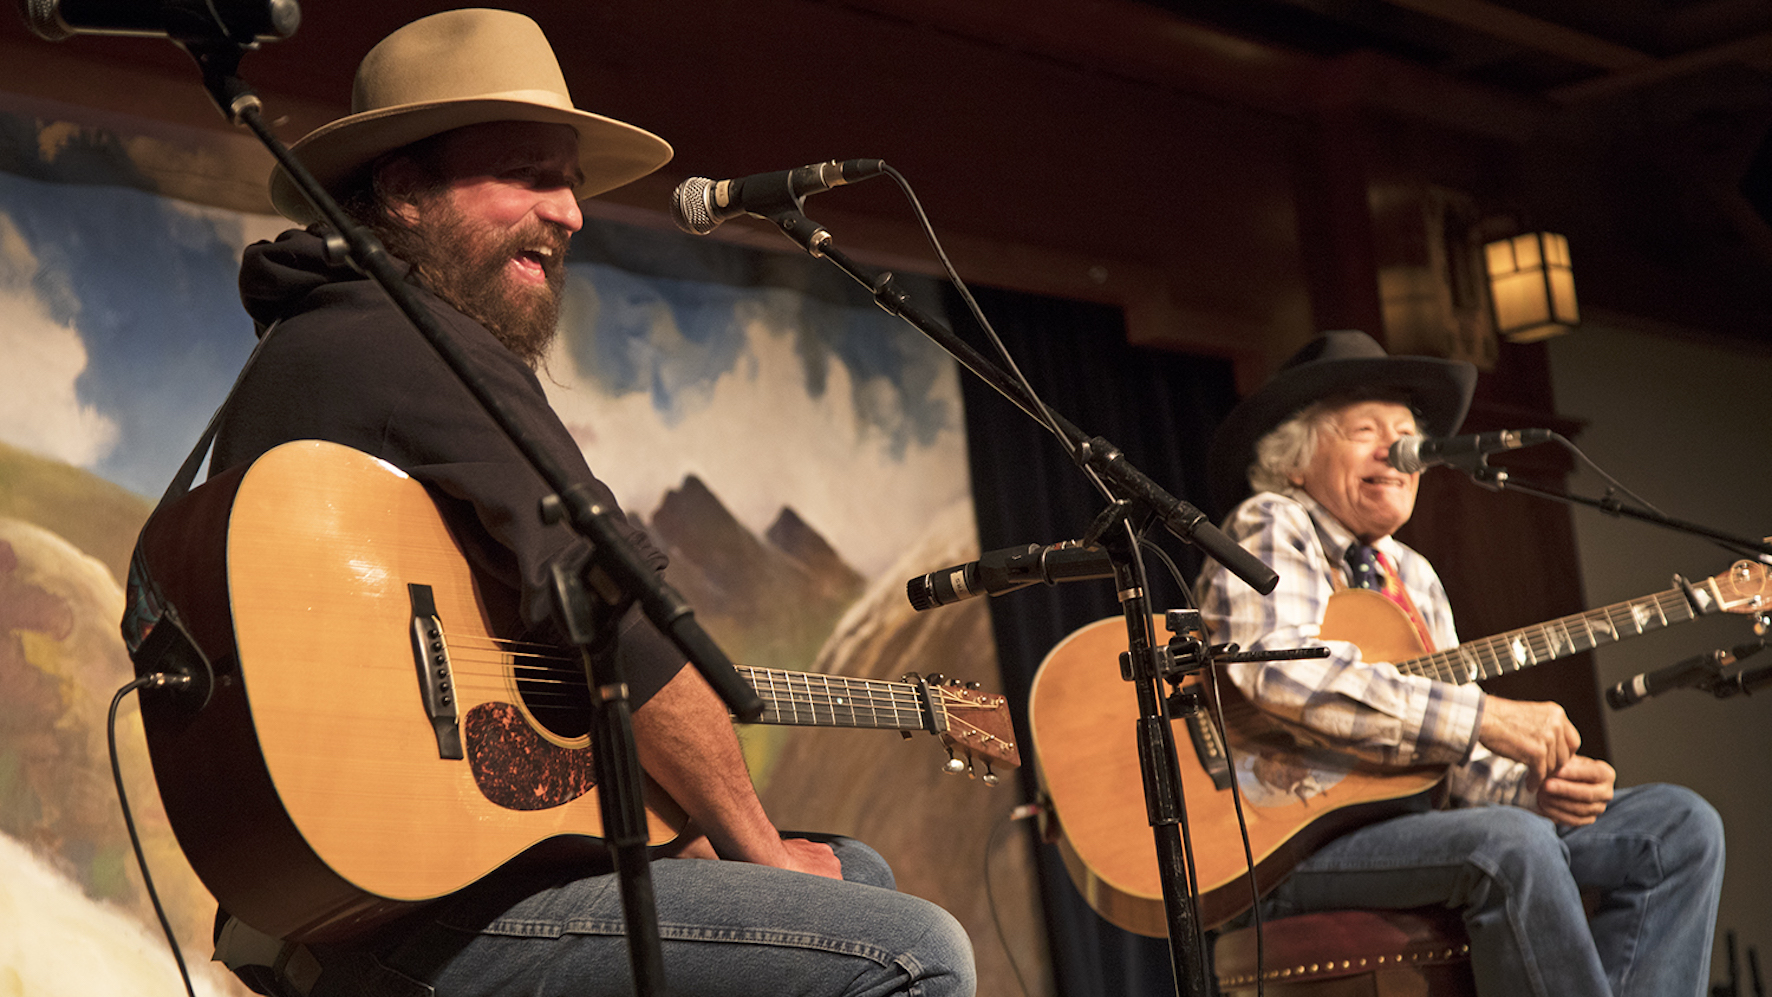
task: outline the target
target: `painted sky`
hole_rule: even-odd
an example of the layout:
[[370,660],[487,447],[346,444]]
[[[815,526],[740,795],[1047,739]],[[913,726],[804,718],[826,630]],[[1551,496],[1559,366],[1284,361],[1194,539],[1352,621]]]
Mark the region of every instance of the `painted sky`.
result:
[[[570,271],[564,334],[543,380],[594,467],[630,509],[646,516],[686,474],[698,474],[747,525],[760,532],[789,504],[864,573],[888,565],[936,511],[968,496],[961,405],[955,367],[936,347],[862,298],[846,297],[762,254],[680,236],[594,222]],[[53,183],[0,172],[0,440],[83,467],[146,497],[158,496],[221,399],[253,344],[252,325],[238,305],[235,282],[240,249],[285,227],[281,219],[202,208],[125,187]],[[629,268],[607,263],[618,244]]]
[[600,264],[575,264],[571,271],[564,335],[549,366],[549,397],[599,474],[609,481],[625,506],[646,516],[690,473],[703,479],[742,522],[761,533],[786,504],[830,540],[853,566],[869,576],[891,564],[940,511],[970,495],[957,367],[919,333],[874,307],[834,307],[783,288],[750,288],[642,277]]
[[271,219],[201,208],[125,188],[48,183],[0,173],[0,380],[0,439],[81,466],[145,496],[158,496],[221,399],[253,344],[252,324],[241,310],[233,286],[239,251],[251,239],[264,237],[281,228]]

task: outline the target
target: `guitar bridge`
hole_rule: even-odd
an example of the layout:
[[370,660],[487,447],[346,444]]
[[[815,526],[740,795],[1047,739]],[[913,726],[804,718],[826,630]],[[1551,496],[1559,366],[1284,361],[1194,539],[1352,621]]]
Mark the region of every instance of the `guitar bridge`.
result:
[[448,649],[430,586],[408,583],[412,612],[410,633],[423,708],[434,730],[439,758],[462,761],[465,757],[460,730],[456,695]]

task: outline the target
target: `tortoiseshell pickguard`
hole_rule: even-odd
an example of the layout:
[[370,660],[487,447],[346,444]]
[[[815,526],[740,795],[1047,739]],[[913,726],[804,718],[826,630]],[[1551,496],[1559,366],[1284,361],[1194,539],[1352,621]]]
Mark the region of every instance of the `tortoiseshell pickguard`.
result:
[[469,764],[478,788],[491,803],[509,809],[523,811],[543,810],[564,804],[591,791],[596,785],[593,759],[588,749],[566,749],[539,736],[516,706],[506,703],[489,703],[474,707],[465,717],[464,730]]

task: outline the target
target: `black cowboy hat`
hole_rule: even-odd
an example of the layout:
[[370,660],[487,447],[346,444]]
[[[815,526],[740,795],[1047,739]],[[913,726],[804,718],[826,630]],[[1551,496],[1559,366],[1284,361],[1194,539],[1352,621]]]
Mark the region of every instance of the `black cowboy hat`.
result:
[[1208,481],[1214,500],[1225,513],[1249,493],[1247,470],[1254,457],[1254,446],[1265,434],[1309,404],[1330,396],[1368,389],[1400,388],[1410,398],[1424,432],[1436,436],[1452,435],[1463,422],[1475,388],[1477,370],[1467,362],[1422,356],[1389,356],[1373,337],[1360,331],[1346,330],[1323,333],[1288,359],[1272,377],[1233,409],[1217,429],[1208,454]]

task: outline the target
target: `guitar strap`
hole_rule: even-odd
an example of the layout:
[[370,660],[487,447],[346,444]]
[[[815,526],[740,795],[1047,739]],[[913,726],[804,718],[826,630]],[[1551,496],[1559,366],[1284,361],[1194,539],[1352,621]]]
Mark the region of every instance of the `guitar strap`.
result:
[[[223,413],[279,324],[274,321],[259,339],[226,396],[213,413],[197,443],[174,476],[140,534],[132,552],[126,585],[126,602],[121,624],[122,636],[138,677],[168,671],[190,674],[193,666],[199,666],[206,674],[209,666],[177,611],[154,578],[142,543],[158,514],[171,503],[189,493],[199,468],[209,453]],[[158,626],[164,620],[169,626]]]

